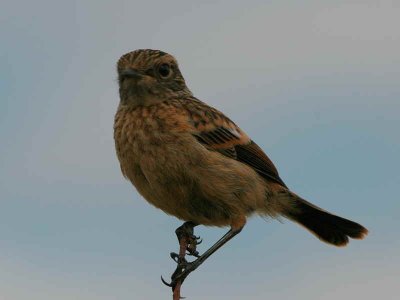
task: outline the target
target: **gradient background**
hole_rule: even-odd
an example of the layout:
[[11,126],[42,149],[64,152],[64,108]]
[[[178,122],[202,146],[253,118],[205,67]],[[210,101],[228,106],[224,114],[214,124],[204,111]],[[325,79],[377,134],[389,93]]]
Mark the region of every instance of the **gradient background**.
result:
[[[178,250],[174,230],[181,223],[147,204],[121,175],[115,154],[113,138],[113,118],[118,102],[115,63],[122,54],[138,48],[162,49],[176,56],[189,86],[197,97],[222,110],[240,125],[269,155],[279,168],[281,176],[293,190],[321,207],[364,224],[371,232],[366,240],[352,242],[346,249],[330,247],[316,239],[306,231],[288,221],[283,223],[253,218],[241,234],[185,281],[182,294],[190,299],[397,299],[400,279],[400,203],[397,191],[400,181],[400,6],[398,1],[249,1],[157,1],[49,1],[2,1],[0,16],[0,102],[0,300],[45,299],[170,299],[170,290],[161,284],[159,275],[169,278],[175,266],[168,253]],[[226,230],[200,227],[196,230],[205,240],[199,251],[203,251]]]

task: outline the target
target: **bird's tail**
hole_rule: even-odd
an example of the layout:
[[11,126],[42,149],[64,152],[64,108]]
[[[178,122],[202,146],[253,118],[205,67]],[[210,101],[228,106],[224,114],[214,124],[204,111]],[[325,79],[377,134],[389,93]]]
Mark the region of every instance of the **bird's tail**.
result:
[[303,226],[320,239],[325,242],[337,246],[345,246],[349,241],[349,237],[355,239],[363,239],[368,232],[368,230],[361,225],[357,223],[335,215],[331,214],[301,198],[292,192],[287,191],[287,192],[281,194],[289,205],[282,211],[282,215],[295,222]]

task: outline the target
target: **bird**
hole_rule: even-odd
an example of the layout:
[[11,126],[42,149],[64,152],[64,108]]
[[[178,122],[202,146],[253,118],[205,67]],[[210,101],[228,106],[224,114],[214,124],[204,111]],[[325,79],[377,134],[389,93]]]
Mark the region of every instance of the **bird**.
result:
[[[194,262],[178,261],[179,267],[172,277],[174,287],[178,279],[182,280],[217,250],[240,232],[245,225],[248,218],[254,215],[275,218],[284,217],[302,226],[323,242],[336,246],[344,246],[349,242],[349,238],[363,239],[369,231],[360,224],[328,212],[304,199],[291,190],[281,178],[274,164],[259,146],[237,125],[220,111],[196,98],[187,86],[176,59],[171,55],[160,50],[146,49],[139,49],[125,54],[118,59],[117,68],[120,100],[114,120],[114,136],[116,151],[122,173],[149,203],[184,222],[176,231],[179,240],[185,237],[189,239],[188,252],[198,258]],[[198,238],[193,233],[193,228],[198,225],[225,227],[230,227],[229,231],[210,248],[200,256],[196,249]]]

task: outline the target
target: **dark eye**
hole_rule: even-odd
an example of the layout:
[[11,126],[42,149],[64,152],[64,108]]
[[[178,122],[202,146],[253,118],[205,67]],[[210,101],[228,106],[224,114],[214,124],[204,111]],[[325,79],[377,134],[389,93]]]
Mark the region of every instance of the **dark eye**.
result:
[[159,67],[158,71],[161,76],[162,77],[166,78],[167,77],[170,75],[171,69],[170,71],[170,66],[167,64],[163,64]]

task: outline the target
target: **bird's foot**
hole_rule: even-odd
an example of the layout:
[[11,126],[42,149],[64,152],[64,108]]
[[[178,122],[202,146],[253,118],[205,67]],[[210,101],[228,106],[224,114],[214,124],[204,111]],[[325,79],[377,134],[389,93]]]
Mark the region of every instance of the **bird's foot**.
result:
[[192,256],[199,257],[199,253],[197,250],[197,245],[201,244],[202,240],[200,237],[194,235],[193,231],[193,227],[196,225],[191,222],[187,222],[175,230],[176,234],[181,245],[182,240],[186,244],[186,248],[187,254]]
[[194,262],[188,262],[185,258],[186,255],[192,255],[190,256],[200,257],[197,247],[202,241],[199,237],[195,236],[193,232],[193,228],[197,225],[195,223],[188,221],[175,230],[180,246],[179,254],[174,252],[170,253],[171,258],[178,264],[174,272],[171,276],[171,283],[168,283],[161,277],[162,282],[168,286],[171,287],[174,292],[180,294],[180,288],[183,282],[190,272],[194,271],[198,267],[195,263],[197,260]]
[[198,251],[197,250],[197,245],[201,244],[202,243],[202,239],[201,238],[194,235],[189,236],[191,237],[187,237],[187,244],[186,251],[187,249],[187,254],[193,256],[198,257],[200,256]]
[[170,287],[174,290],[178,284],[182,284],[186,277],[199,266],[198,261],[198,259],[192,262],[188,262],[185,258],[180,257],[177,253],[172,252],[170,255],[171,257],[177,264],[176,270],[174,272],[171,276],[171,282],[169,283],[164,280],[162,276],[161,278],[162,282],[166,285]]

